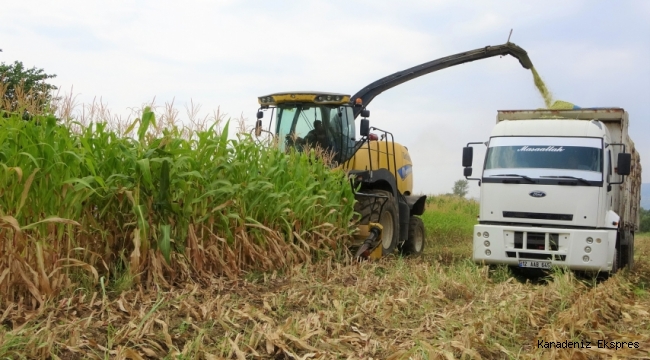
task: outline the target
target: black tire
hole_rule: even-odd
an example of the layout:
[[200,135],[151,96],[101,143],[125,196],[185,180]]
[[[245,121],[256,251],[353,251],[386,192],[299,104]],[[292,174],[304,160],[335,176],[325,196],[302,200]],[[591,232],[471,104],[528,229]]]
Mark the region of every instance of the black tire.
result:
[[[388,196],[387,200],[368,197],[363,196],[359,196],[357,203],[355,207],[355,211],[360,213],[361,217],[359,220],[360,224],[368,224],[369,221],[378,222],[383,226],[382,235],[382,256],[388,255],[394,252],[399,240],[399,220],[397,204],[391,192],[380,190],[368,190],[362,192],[375,195]],[[378,214],[381,208],[383,214]],[[384,204],[382,209],[382,203]]]
[[634,265],[634,236],[632,232],[625,232],[625,234],[627,245],[621,247],[621,258],[620,267],[626,267],[630,270],[632,270]]
[[622,265],[621,265],[625,260],[623,259],[622,250],[623,246],[620,245],[620,240],[621,234],[620,236],[620,232],[617,237],[618,239],[614,251],[612,269],[608,272],[600,273],[597,277],[602,280],[608,279],[616,274],[619,270]]
[[627,266],[630,271],[634,268],[634,234],[635,233],[631,232],[628,244],[628,250],[627,248],[628,254],[628,261]]
[[408,238],[401,247],[401,253],[405,255],[418,256],[423,252],[425,240],[426,238],[425,234],[425,230],[423,222],[420,218],[415,216],[411,216],[409,220]]
[[609,276],[613,276],[619,270],[620,258],[620,253],[618,243],[615,249],[613,259],[613,263],[612,268],[608,274]]

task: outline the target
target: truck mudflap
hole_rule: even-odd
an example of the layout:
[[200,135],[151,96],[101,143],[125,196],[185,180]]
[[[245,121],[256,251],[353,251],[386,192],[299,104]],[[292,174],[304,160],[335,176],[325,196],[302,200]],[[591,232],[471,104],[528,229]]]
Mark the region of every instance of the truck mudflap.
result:
[[475,263],[494,264],[505,264],[510,266],[538,268],[550,268],[554,266],[566,267],[572,270],[603,272],[611,272],[615,254],[617,233],[616,229],[577,229],[539,228],[491,225],[475,225],[473,239],[473,259]]

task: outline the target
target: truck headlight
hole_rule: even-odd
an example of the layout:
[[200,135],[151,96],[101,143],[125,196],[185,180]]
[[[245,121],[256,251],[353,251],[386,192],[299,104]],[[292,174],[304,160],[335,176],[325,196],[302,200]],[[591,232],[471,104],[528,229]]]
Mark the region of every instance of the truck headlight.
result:
[[489,234],[486,230],[486,232],[483,232],[483,237],[485,238],[489,238]]
[[485,247],[489,247],[490,246],[490,242],[486,240],[485,242],[484,240],[484,243]]
[[593,239],[592,237],[588,237],[587,236],[586,241],[588,244],[592,244],[593,243]]
[[582,256],[584,257],[582,258],[584,262],[589,262],[589,256],[585,255],[586,256]]
[[584,250],[586,253],[590,253],[592,249],[590,248],[592,247],[586,246],[584,249]]
[[491,255],[491,252],[488,248],[485,252],[486,255],[489,256]]

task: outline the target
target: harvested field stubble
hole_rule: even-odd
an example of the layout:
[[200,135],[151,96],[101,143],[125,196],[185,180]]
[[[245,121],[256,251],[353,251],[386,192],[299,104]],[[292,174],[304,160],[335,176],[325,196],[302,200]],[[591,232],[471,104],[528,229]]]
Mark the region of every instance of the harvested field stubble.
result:
[[[159,358],[175,354],[183,359],[254,358],[424,359],[439,358],[496,359],[647,358],[650,347],[649,285],[647,257],[650,253],[650,237],[639,238],[638,271],[621,273],[602,283],[586,285],[568,272],[557,272],[544,284],[523,283],[512,277],[503,282],[487,269],[462,260],[446,266],[421,259],[395,258],[346,266],[328,261],[294,267],[283,273],[260,274],[236,281],[215,277],[207,287],[189,283],[171,292],[128,291],[105,299],[100,293],[78,294],[49,304],[38,312],[10,305],[3,316],[4,330],[0,331],[0,357],[38,358],[55,352],[61,358],[139,358]],[[538,347],[539,343],[566,341],[591,342],[591,348],[562,349]],[[612,349],[598,348],[598,340],[610,342],[630,341],[639,348]]]

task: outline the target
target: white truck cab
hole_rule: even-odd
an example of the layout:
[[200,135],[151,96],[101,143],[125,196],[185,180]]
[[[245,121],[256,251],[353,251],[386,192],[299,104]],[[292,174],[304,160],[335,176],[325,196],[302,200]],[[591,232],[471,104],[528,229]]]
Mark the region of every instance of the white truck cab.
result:
[[[463,151],[464,174],[469,179],[478,180],[481,187],[479,223],[474,227],[473,244],[473,261],[486,264],[505,264],[518,267],[549,268],[555,265],[577,270],[612,273],[622,266],[633,267],[634,232],[638,230],[639,218],[641,171],[639,157],[627,132],[628,114],[621,108],[599,108],[567,110],[518,110],[498,112],[497,122],[488,141],[484,143],[470,143]],[[476,144],[486,144],[487,150],[480,178],[472,178],[472,146]]]

